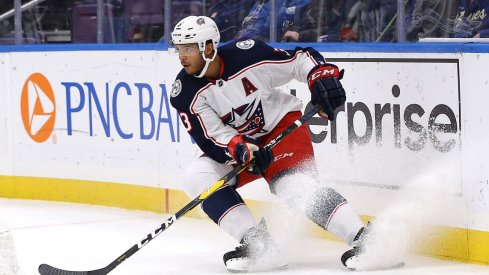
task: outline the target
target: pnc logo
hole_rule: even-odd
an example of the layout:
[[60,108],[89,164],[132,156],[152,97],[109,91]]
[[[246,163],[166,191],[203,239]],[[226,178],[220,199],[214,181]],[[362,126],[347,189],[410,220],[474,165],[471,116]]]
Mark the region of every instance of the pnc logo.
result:
[[24,84],[21,96],[21,114],[24,127],[29,136],[35,141],[40,143],[46,141],[52,133],[56,116],[55,99],[52,87],[47,78],[43,75],[39,73],[31,74]]

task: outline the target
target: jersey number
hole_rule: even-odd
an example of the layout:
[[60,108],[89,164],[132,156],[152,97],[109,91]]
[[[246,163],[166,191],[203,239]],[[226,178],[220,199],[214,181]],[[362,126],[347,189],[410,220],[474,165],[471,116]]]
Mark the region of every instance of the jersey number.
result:
[[179,115],[187,132],[190,132],[192,128],[188,115],[185,113],[181,112],[180,114],[179,112]]

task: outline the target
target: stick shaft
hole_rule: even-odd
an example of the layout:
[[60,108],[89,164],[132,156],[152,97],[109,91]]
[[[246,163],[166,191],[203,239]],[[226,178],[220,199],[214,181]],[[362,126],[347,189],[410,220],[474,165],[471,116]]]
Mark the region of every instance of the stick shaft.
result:
[[[177,220],[191,210],[197,206],[208,197],[214,193],[223,186],[230,180],[248,168],[252,163],[236,167],[207,189],[177,212],[163,223],[156,229],[149,234],[142,240],[127,250],[107,266],[101,269],[89,271],[70,271],[58,269],[45,264],[42,264],[39,268],[40,275],[53,275],[57,274],[68,275],[80,275],[84,274],[93,275],[105,275],[111,271],[124,261],[130,257],[151,241],[168,228]],[[271,149],[296,129],[300,127],[304,123],[315,115],[319,111],[319,107],[314,106],[312,110],[303,115],[292,124],[280,133],[267,144],[263,147]]]

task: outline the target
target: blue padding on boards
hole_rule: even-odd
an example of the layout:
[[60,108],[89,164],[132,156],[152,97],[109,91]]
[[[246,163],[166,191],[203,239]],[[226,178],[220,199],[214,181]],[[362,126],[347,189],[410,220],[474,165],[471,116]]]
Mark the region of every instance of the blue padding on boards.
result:
[[[489,53],[489,43],[455,42],[427,42],[425,43],[267,43],[270,45],[278,48],[287,49],[293,49],[298,46],[303,47],[312,47],[321,52],[360,52],[383,53]],[[39,52],[62,51],[147,51],[151,50],[160,51],[166,51],[169,46],[165,43],[121,43],[119,44],[36,44],[14,45],[0,45],[0,52]],[[229,42],[220,42],[221,46]]]
[[240,204],[245,203],[241,197],[235,189],[229,186],[225,186],[217,191],[209,197],[202,202],[202,207],[205,213],[217,224],[218,224],[220,218],[230,209]]

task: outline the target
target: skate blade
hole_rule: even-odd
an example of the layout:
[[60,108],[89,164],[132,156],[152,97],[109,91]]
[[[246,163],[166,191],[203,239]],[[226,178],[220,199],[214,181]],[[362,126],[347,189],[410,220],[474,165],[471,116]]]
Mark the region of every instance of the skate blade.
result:
[[253,262],[246,258],[238,258],[227,261],[226,266],[227,270],[231,273],[241,273],[254,272],[263,271],[282,270],[287,268],[287,263],[282,261],[264,262],[258,262],[260,263]]
[[226,263],[226,267],[229,272],[234,273],[244,273],[248,272],[250,267],[251,263],[250,259],[246,258],[235,258],[237,259],[232,259],[227,261]]
[[288,265],[282,265],[284,266],[275,267],[271,269],[264,270],[258,269],[259,270],[253,269],[239,269],[239,270],[227,268],[228,272],[233,273],[245,273],[252,272],[250,273],[256,272],[260,272],[276,271],[283,270],[287,269]]
[[401,268],[405,266],[405,262],[398,262],[398,263],[390,265],[378,266],[370,266],[366,268],[346,267],[351,271],[375,271],[388,270],[392,269]]

